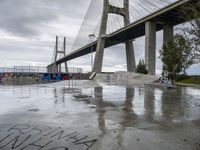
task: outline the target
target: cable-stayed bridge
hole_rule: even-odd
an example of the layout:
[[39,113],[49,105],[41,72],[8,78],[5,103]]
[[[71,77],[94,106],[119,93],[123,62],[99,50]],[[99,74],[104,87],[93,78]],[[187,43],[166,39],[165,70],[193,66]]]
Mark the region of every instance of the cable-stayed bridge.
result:
[[[95,59],[92,71],[97,73],[101,72],[103,60],[104,48],[110,47],[121,43],[125,43],[127,66],[127,71],[131,72],[135,72],[136,69],[135,64],[135,57],[133,45],[133,40],[141,36],[145,36],[145,63],[147,64],[147,68],[150,74],[155,74],[156,54],[156,32],[162,30],[163,30],[163,40],[165,45],[169,40],[173,38],[174,26],[178,25],[185,22],[189,21],[185,14],[185,10],[189,10],[190,8],[195,7],[200,8],[200,4],[199,0],[131,0],[91,0],[89,7],[82,24],[79,32],[70,51],[66,54],[65,45],[59,52],[57,43],[55,47],[54,59],[48,67],[49,72],[60,72],[61,64],[64,63],[66,64],[66,71],[67,69],[67,61],[83,56],[90,53],[96,52]],[[94,34],[99,35],[95,41],[88,43],[83,40],[89,34],[94,36]],[[61,58],[57,59],[57,53],[62,53],[65,55]],[[92,9],[96,14],[91,12]]]

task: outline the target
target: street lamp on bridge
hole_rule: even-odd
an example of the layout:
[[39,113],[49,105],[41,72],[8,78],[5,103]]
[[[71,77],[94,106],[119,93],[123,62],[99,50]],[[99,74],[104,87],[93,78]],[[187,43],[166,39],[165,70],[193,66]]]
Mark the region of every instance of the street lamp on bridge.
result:
[[[93,45],[91,45],[91,71],[92,73],[93,65]],[[95,36],[95,34],[89,34],[88,36],[91,40],[91,42],[94,42]]]

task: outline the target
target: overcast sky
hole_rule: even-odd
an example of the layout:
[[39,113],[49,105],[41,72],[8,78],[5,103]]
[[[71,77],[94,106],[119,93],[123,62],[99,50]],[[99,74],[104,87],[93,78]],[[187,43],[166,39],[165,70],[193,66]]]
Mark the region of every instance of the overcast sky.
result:
[[[83,20],[89,6],[90,0],[0,0],[0,67],[5,67],[33,65],[46,66],[51,63],[55,42],[55,36],[58,35],[61,41],[60,44],[62,44],[63,37],[67,36],[67,49],[69,53],[70,51]],[[105,50],[104,57],[103,71],[113,71],[126,70],[125,49],[124,45],[122,44]],[[68,62],[69,67],[78,67],[83,68],[85,72],[90,70],[90,54],[85,56]],[[135,52],[137,63],[140,58],[144,58],[144,37],[140,37],[134,43]],[[158,51],[162,46],[162,31],[157,33],[157,58],[159,55]],[[200,74],[200,65],[195,65],[188,71],[192,74]],[[157,59],[157,73],[161,73],[161,63],[159,59]],[[98,0],[95,6],[100,6],[102,2]],[[85,38],[88,38],[88,33],[84,34]],[[94,22],[96,25],[99,21],[95,20]],[[94,15],[97,11],[95,8]]]

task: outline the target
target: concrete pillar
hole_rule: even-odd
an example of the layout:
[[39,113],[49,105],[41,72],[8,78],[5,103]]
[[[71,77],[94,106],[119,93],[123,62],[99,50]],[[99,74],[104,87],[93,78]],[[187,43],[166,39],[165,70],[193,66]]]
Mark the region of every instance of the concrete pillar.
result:
[[58,66],[55,62],[52,67],[52,73],[58,73]]
[[47,73],[51,72],[50,71],[50,66],[47,66]]
[[53,73],[53,65],[51,65],[50,73]]
[[52,71],[52,66],[50,64],[47,68],[47,73],[51,73]]
[[58,65],[56,63],[57,58],[58,54],[58,36],[56,36],[56,42],[55,49],[55,53],[54,64],[52,65],[52,69],[51,73],[57,73],[58,71]]
[[133,42],[132,41],[128,41],[125,43],[126,47],[126,55],[127,67],[127,71],[130,72],[136,72],[135,57],[133,45]]
[[62,72],[62,68],[60,63],[58,66],[58,73],[61,73]]
[[[127,71],[130,72],[136,72],[135,57],[133,43],[132,41],[127,41],[125,42],[126,48],[126,55],[127,67]],[[124,0],[124,13],[125,11],[124,18],[124,26],[126,26],[130,24],[129,8],[129,0]]]
[[[114,13],[120,15],[122,15],[124,18],[124,24],[125,26],[130,24],[129,13],[129,0],[124,0],[124,8],[120,8],[109,5],[109,0],[104,0],[103,13],[101,20],[101,24],[100,28],[99,37],[97,44],[97,46],[95,58],[93,69],[93,73],[94,72],[100,73],[102,69],[103,59],[104,50],[105,42],[106,29],[107,25],[108,13]],[[134,72],[136,71],[135,60],[135,56],[133,46],[133,42],[131,41],[127,41],[126,43],[125,41],[126,49],[126,53],[127,67],[127,71],[130,72]]]
[[[164,25],[163,30],[163,46],[167,46],[169,42],[169,41],[173,40],[174,32],[173,26],[171,25]],[[168,74],[168,72],[166,71],[164,71],[164,75],[167,76]]]
[[50,68],[50,72],[48,73],[52,73],[53,71],[53,66],[51,64]]
[[55,55],[54,62],[56,62],[58,50],[58,36],[56,36],[56,43],[55,48],[56,54]]
[[147,66],[147,71],[148,69],[149,74],[154,75],[155,75],[156,71],[156,23],[152,21],[149,21],[145,23],[145,62]]
[[93,72],[100,73],[102,71],[103,57],[105,44],[105,40],[106,30],[108,17],[109,5],[109,0],[104,0],[103,3],[104,3],[103,6],[103,12],[101,20],[101,24],[100,29],[99,36],[97,44],[96,52],[93,68]]
[[169,41],[173,39],[174,34],[174,30],[172,25],[164,25],[163,32],[163,45],[167,45]]
[[68,73],[69,69],[68,71],[68,66],[66,61],[65,64],[65,72]]
[[[64,44],[63,42],[64,46],[63,44],[64,52],[64,56],[66,56],[66,37],[64,37]],[[65,72],[68,72],[68,67],[67,62],[63,63],[65,64]]]

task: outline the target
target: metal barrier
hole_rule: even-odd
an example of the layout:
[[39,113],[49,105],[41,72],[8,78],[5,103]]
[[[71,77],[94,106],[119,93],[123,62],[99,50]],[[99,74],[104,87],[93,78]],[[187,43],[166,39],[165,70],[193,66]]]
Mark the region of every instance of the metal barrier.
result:
[[[1,67],[0,68],[0,73],[47,73],[47,67],[39,66],[14,66],[13,68]],[[82,73],[83,71],[83,69],[82,68],[68,67],[68,73]],[[63,73],[67,73],[65,72],[60,72]],[[65,68],[61,69],[64,70],[64,69]]]

